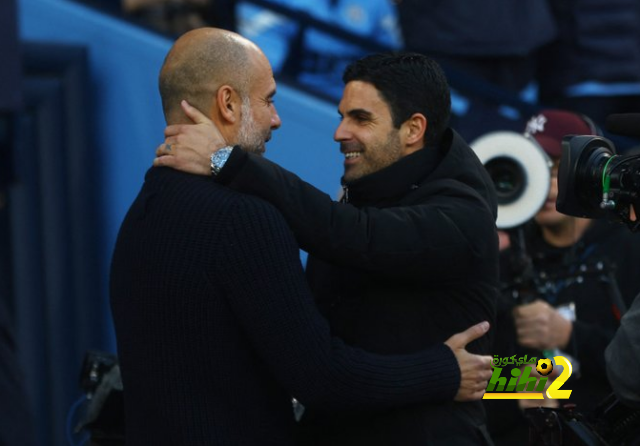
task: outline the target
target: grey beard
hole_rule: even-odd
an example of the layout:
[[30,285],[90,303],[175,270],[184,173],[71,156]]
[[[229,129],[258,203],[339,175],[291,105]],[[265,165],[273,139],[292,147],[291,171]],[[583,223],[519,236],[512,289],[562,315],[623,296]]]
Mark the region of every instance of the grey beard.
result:
[[246,152],[259,153],[264,151],[264,138],[261,134],[254,121],[251,114],[250,103],[248,96],[247,98],[243,98],[241,113],[241,120],[238,138],[238,143]]

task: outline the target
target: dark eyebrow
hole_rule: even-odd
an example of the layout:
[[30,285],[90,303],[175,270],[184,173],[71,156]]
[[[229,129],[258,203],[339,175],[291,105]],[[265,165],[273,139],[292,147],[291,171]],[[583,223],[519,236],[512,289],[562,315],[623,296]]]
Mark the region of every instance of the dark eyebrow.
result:
[[347,114],[351,117],[356,117],[361,119],[364,118],[368,119],[372,119],[374,115],[370,111],[363,109],[352,109],[347,112]]

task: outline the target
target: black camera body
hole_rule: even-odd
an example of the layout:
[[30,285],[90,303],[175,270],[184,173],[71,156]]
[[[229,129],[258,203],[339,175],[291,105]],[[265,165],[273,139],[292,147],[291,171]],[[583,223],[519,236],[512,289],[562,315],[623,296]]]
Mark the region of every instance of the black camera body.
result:
[[608,138],[588,135],[568,135],[563,138],[563,147],[558,176],[558,197],[556,205],[559,212],[572,216],[596,219],[603,218],[624,223],[634,232],[640,230],[640,219],[631,220],[631,206],[640,211],[640,155],[617,155],[613,144]]
[[556,446],[640,446],[640,409],[632,408],[621,403],[613,393],[606,397],[592,413],[585,415],[578,411],[571,403],[559,409],[539,407],[525,410],[525,414],[530,426],[529,445]]

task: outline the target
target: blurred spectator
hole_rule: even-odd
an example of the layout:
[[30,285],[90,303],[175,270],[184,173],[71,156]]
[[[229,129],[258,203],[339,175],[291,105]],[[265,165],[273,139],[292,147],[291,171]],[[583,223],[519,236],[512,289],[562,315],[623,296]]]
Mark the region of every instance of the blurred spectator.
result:
[[632,306],[622,319],[621,324],[613,340],[606,349],[607,372],[612,386],[617,397],[626,404],[635,407],[640,407],[640,382],[637,378],[637,372],[640,368],[640,294],[634,301]]
[[[292,77],[301,84],[320,95],[336,101],[341,98],[343,89],[342,74],[349,63],[369,52],[358,46],[327,34],[307,25],[302,21],[294,20],[248,2],[240,1],[238,7],[238,28],[240,33],[253,41],[264,50],[274,69],[274,73]],[[401,43],[395,6],[390,0],[272,0],[272,3],[290,8],[302,14],[369,39],[373,42],[391,48],[400,49]]]
[[180,35],[192,29],[207,26],[215,26],[231,30],[235,30],[235,6],[236,0],[121,0],[124,13],[137,19],[155,29],[175,35]]
[[[504,293],[498,319],[499,332],[494,354],[543,357],[566,356],[572,364],[573,373],[563,388],[572,390],[571,399],[543,401],[544,405],[557,407],[568,402],[575,403],[579,412],[588,413],[611,392],[605,369],[604,352],[619,324],[620,313],[640,290],[640,277],[636,271],[640,261],[640,237],[633,234],[623,225],[601,220],[593,220],[571,217],[558,212],[555,205],[558,191],[557,177],[562,138],[568,134],[597,134],[599,130],[590,119],[582,115],[562,110],[544,110],[529,121],[525,132],[541,146],[554,162],[548,199],[530,223],[524,227],[524,249],[530,260],[531,271],[512,267],[523,264],[514,258],[515,245],[501,252],[501,277]],[[528,426],[520,410],[539,404],[538,400],[486,401],[490,429],[496,445],[509,445],[527,441]]]
[[556,27],[547,0],[494,0],[479,2],[469,2],[465,0],[436,1],[432,0],[398,0],[398,9],[401,29],[407,49],[427,54],[438,61],[444,68],[457,95],[452,105],[453,112],[463,118],[454,124],[466,140],[472,140],[490,130],[507,130],[520,131],[524,122],[514,107],[500,106],[504,98],[536,103],[537,95],[534,79],[536,70],[534,53],[540,48],[556,37]]
[[640,25],[640,2],[636,0],[556,0],[550,3],[558,24],[558,38],[541,52],[540,67],[540,101],[548,105],[573,110],[588,115],[598,123],[603,123],[608,115],[614,113],[640,112]]
[[173,34],[181,34],[191,29],[201,27],[205,25],[204,16],[204,9],[207,4],[207,0],[122,0],[123,9],[125,13],[134,17],[149,26],[155,29]]

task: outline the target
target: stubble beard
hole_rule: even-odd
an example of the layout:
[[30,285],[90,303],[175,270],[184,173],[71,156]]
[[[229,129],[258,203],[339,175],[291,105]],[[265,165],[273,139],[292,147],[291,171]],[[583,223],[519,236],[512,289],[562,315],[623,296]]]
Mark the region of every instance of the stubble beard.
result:
[[357,165],[351,166],[345,170],[342,180],[343,183],[349,183],[376,172],[389,166],[402,158],[402,149],[399,134],[399,130],[394,129],[389,132],[385,141],[365,149],[361,143],[342,143],[340,146],[342,152],[349,151],[349,148],[361,151],[361,160]]
[[255,121],[252,115],[250,103],[250,99],[246,97],[242,99],[241,120],[238,135],[238,143],[246,152],[262,155],[266,150],[265,145],[266,135],[262,134]]

